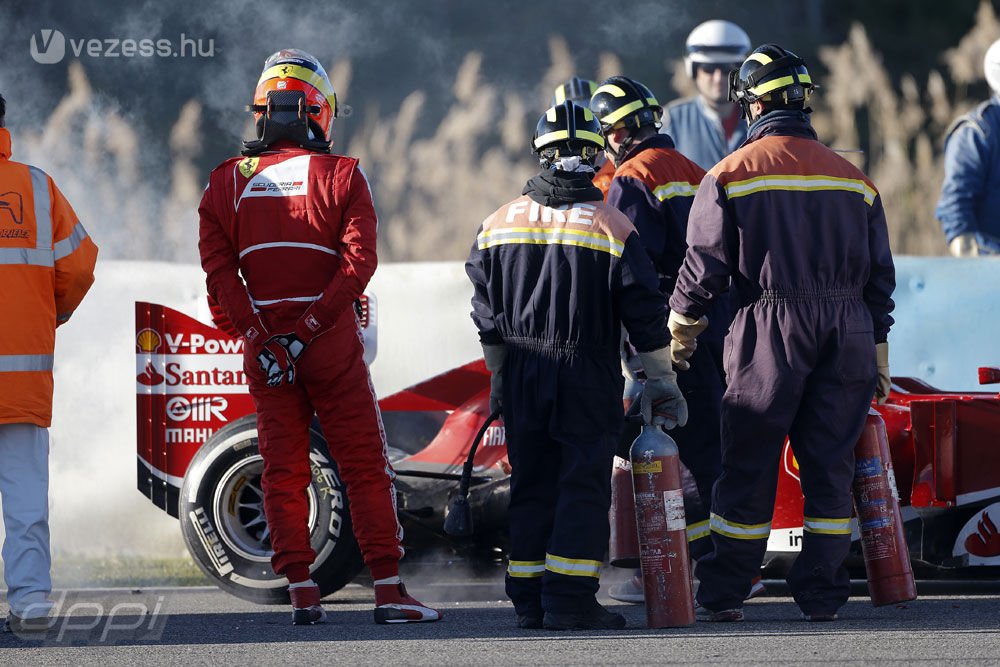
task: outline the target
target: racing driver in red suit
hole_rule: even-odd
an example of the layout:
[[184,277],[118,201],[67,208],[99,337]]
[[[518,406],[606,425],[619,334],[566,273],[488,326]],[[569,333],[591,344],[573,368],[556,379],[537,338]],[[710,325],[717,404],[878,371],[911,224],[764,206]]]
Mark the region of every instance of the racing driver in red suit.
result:
[[200,253],[209,292],[243,336],[245,368],[257,414],[265,512],[270,531],[275,572],[288,578],[294,624],[311,624],[325,620],[318,587],[309,576],[315,554],[309,542],[307,488],[311,481],[308,429],[315,412],[348,489],[354,531],[374,581],[377,623],[437,621],[441,614],[407,595],[398,575],[402,533],[396,514],[393,471],[387,457],[384,430],[363,352],[359,323],[353,306],[375,271],[377,222],[368,183],[356,159],[330,154],[332,122],[338,111],[335,91],[317,59],[297,49],[286,49],[267,58],[250,108],[256,119],[257,140],[245,142],[242,158],[230,158],[213,171],[200,206]]

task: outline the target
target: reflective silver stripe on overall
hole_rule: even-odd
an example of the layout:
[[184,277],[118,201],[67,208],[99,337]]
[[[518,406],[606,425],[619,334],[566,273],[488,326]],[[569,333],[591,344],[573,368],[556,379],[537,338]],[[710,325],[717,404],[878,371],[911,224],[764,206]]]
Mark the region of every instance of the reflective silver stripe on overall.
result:
[[0,372],[20,372],[51,371],[53,367],[54,354],[36,354],[34,355],[0,355]]
[[0,248],[0,264],[17,264],[50,267],[54,267],[54,255],[52,245],[52,229],[51,206],[48,185],[48,177],[41,169],[29,166],[32,185],[34,204],[34,212],[36,223],[36,243],[35,248]]

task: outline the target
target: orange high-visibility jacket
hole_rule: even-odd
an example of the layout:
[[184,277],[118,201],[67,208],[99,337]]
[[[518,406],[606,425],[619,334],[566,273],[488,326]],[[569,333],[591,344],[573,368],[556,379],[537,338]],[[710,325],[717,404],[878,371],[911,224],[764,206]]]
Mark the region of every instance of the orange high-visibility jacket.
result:
[[51,422],[53,383],[52,374],[56,327],[68,320],[93,283],[93,273],[98,251],[69,204],[50,177],[38,168],[10,161],[11,139],[8,130],[0,127],[0,423],[30,423],[47,428]]

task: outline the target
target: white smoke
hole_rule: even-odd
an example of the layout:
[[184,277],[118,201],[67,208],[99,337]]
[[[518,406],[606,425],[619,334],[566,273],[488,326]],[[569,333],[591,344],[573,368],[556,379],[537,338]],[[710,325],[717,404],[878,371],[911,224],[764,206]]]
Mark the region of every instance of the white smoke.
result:
[[[141,299],[164,305],[207,320],[203,273],[199,266],[170,263],[105,261],[99,264],[94,287],[70,322],[60,328],[57,337],[53,423],[51,430],[51,534],[55,555],[175,557],[185,553],[178,523],[136,491],[135,341],[134,302]],[[369,288],[377,296],[378,354],[372,366],[373,383],[382,397],[476,358],[481,352],[468,315],[471,291],[461,263],[382,264]]]
[[[525,10],[521,2],[499,2],[488,7],[394,1],[363,5],[345,0],[317,3],[229,1],[164,3],[146,0],[142,3],[109,2],[52,9],[42,2],[0,5],[5,38],[0,47],[0,93],[5,94],[15,160],[36,164],[52,176],[101,250],[97,285],[72,321],[59,331],[52,458],[52,532],[56,553],[170,555],[183,552],[177,524],[136,492],[132,302],[138,299],[163,302],[196,313],[205,293],[197,265],[197,207],[209,168],[237,152],[250,127],[245,111],[265,57],[290,45],[311,52],[326,66],[341,100],[355,108],[355,116],[335,122],[337,150],[360,154],[370,174],[381,214],[385,257],[463,258],[483,215],[517,194],[537,165],[527,148],[535,120],[548,104],[553,86],[572,75],[616,74],[618,41],[605,40],[600,30],[606,12],[597,7],[574,10],[578,24],[539,22],[531,26],[526,43],[506,19]],[[468,289],[460,265],[449,265],[444,276],[414,268],[380,269],[373,284],[381,299],[381,347],[374,369],[376,388],[385,393],[478,355],[478,344],[468,317]],[[155,38],[213,40],[213,57],[73,57],[53,66],[36,63],[29,53],[30,36],[48,28],[62,31],[67,40]],[[150,260],[186,263],[180,268]]]

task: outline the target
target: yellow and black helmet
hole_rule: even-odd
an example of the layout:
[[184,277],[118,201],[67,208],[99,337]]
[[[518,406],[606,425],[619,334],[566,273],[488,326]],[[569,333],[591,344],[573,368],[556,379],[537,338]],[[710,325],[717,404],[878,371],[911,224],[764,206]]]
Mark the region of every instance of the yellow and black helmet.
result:
[[815,86],[803,60],[793,53],[775,44],[766,44],[757,48],[748,56],[739,69],[730,72],[729,89],[729,99],[740,104],[745,116],[749,117],[749,106],[752,102],[760,100],[766,102],[773,108],[800,109],[808,111],[805,106]]
[[538,121],[532,141],[532,150],[538,155],[543,168],[548,168],[557,159],[570,156],[578,156],[590,164],[604,147],[605,143],[598,120],[588,107],[577,105],[568,100],[548,109]]
[[622,76],[613,76],[601,83],[594,93],[590,101],[590,108],[600,121],[602,128],[606,131],[619,124],[634,129],[647,125],[658,126],[662,108],[649,88],[635,80]]
[[553,106],[559,105],[568,100],[580,106],[588,107],[591,98],[598,86],[596,82],[592,80],[574,77],[555,88],[551,104]]

